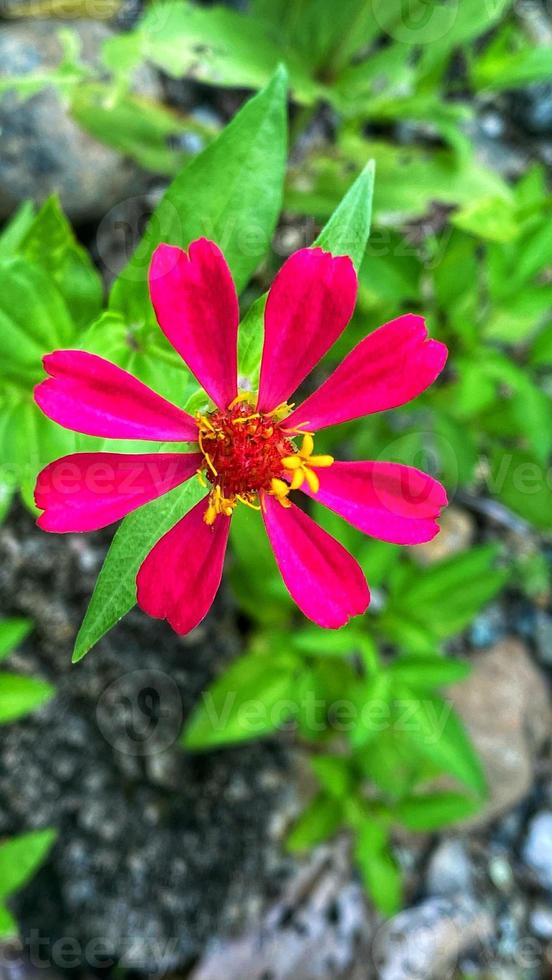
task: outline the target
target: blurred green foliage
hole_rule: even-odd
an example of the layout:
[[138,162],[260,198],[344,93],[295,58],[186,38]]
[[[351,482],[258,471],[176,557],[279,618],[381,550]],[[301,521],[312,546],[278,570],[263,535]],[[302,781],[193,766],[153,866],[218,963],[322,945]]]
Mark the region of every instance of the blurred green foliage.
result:
[[0,842],[0,940],[11,939],[17,936],[18,931],[16,923],[7,906],[6,901],[16,892],[23,887],[43,863],[54,843],[56,838],[56,833],[52,829],[47,829],[28,833]]
[[[55,691],[52,685],[32,677],[23,676],[3,670],[0,673],[0,725],[17,720],[42,705],[54,695]],[[0,662],[7,658],[31,631],[32,625],[28,620],[20,619],[0,619]]]
[[[32,507],[31,488],[40,466],[65,452],[106,443],[71,435],[48,422],[33,406],[32,387],[42,377],[41,356],[56,346],[80,346],[111,358],[184,407],[201,408],[196,384],[157,331],[147,297],[145,274],[152,250],[161,239],[184,246],[203,233],[220,242],[241,290],[247,287],[240,338],[240,371],[255,383],[261,347],[264,292],[282,259],[270,245],[282,206],[299,228],[304,218],[317,222],[310,239],[339,254],[350,254],[359,270],[360,292],[355,318],[322,367],[324,373],[367,332],[405,311],[425,314],[432,334],[449,344],[450,358],[443,380],[411,405],[324,433],[322,450],[354,458],[388,459],[428,469],[444,482],[451,496],[495,501],[531,532],[549,530],[552,522],[550,368],[552,359],[551,194],[542,169],[534,165],[512,183],[482,163],[471,141],[478,97],[546,79],[552,69],[552,48],[533,46],[510,2],[410,3],[408,17],[400,0],[251,1],[248,13],[169,0],[149,7],[135,28],[106,42],[103,53],[108,82],[83,69],[73,36],[65,34],[63,63],[50,75],[1,81],[27,97],[46,83],[58,86],[82,126],[156,173],[175,176],[130,264],[115,283],[105,309],[100,280],[55,201],[22,207],[0,234],[0,374],[0,514],[17,488]],[[549,589],[547,566],[538,551],[506,564],[500,543],[481,543],[424,568],[404,549],[366,539],[321,507],[315,517],[347,546],[365,570],[375,596],[367,616],[335,634],[322,631],[299,616],[279,576],[258,515],[238,507],[233,523],[229,576],[237,602],[248,623],[244,654],[209,688],[182,736],[189,751],[257,738],[289,725],[309,747],[319,791],[292,831],[288,847],[300,851],[346,827],[354,834],[356,859],[367,887],[380,909],[391,915],[401,904],[401,876],[391,846],[395,825],[427,832],[473,815],[485,797],[485,775],[445,689],[468,675],[470,663],[450,652],[475,615],[509,583],[533,596]],[[198,486],[180,487],[125,519],[114,538],[74,650],[78,660],[134,605],[136,570],[150,547],[198,498]],[[219,135],[159,105],[141,103],[131,92],[132,71],[147,60],[170,75],[219,86],[260,90]],[[201,136],[206,148],[189,164],[167,137],[191,130]],[[331,107],[332,140],[306,138],[322,102]],[[294,152],[288,169],[284,62],[290,77]]]

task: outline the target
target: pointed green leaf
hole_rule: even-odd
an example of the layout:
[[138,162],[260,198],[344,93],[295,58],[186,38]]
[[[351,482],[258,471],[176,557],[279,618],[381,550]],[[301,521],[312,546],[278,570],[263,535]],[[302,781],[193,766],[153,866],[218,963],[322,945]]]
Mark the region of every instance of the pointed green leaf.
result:
[[267,251],[280,211],[286,162],[287,128],[286,98],[287,78],[285,70],[280,68],[265,89],[248,101],[221,134],[200,154],[189,163],[171,184],[150,220],[142,240],[113,287],[109,306],[133,325],[154,320],[148,295],[147,273],[152,253],[159,243],[164,242],[186,248],[193,240],[203,236],[215,241],[224,252],[239,291],[244,286]]
[[32,621],[22,618],[0,619],[0,660],[9,655],[26,637],[30,632],[32,628]]
[[481,808],[481,802],[463,794],[452,792],[443,792],[407,797],[396,805],[394,812],[399,821],[412,831],[433,831],[445,826],[469,818]]
[[286,654],[275,658],[252,654],[248,654],[238,660],[205,692],[183,734],[182,743],[187,749],[201,749],[239,742],[264,735],[274,731],[295,714],[297,709],[296,696],[295,661]]
[[143,561],[156,542],[205,495],[206,491],[199,484],[197,480],[193,479],[162,497],[147,504],[126,517],[117,531],[97,580],[91,600],[76,640],[72,661],[77,663],[136,603],[136,576]]
[[7,840],[0,844],[0,897],[2,901],[24,885],[43,862],[54,843],[57,835],[53,829],[45,829],[24,834]]
[[[373,161],[370,161],[351,186],[314,243],[312,247],[321,247],[335,255],[350,255],[358,272],[362,262],[370,234],[375,168]],[[248,378],[255,389],[257,383],[264,336],[263,323],[267,293],[252,305],[240,325],[239,344],[239,373]]]
[[34,678],[1,672],[0,677],[0,724],[11,722],[27,714],[49,700],[55,693],[55,688],[51,685]]

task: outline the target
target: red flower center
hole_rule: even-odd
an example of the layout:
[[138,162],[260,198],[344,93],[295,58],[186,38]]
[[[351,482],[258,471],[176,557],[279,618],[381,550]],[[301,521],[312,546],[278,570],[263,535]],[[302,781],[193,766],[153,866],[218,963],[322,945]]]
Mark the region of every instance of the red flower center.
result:
[[226,497],[243,496],[247,498],[263,490],[270,491],[272,479],[282,476],[282,459],[297,452],[289,437],[282,430],[274,414],[256,413],[251,403],[241,400],[225,411],[217,410],[199,418],[200,446],[205,458],[206,466],[205,473],[209,481],[215,486],[220,486],[222,494]]

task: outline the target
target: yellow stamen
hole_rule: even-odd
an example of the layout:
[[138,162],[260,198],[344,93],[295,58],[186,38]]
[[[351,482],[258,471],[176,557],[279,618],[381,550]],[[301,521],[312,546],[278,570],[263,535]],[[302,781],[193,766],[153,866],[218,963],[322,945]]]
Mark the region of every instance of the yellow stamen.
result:
[[222,514],[230,518],[236,505],[236,497],[224,497],[220,485],[217,485],[210,494],[208,507],[204,515],[204,520],[206,524],[210,525],[214,524],[216,517]]
[[271,494],[275,496],[279,503],[286,508],[291,507],[291,501],[287,498],[291,488],[285,481],[278,478],[273,478],[271,481]]
[[289,415],[295,406],[295,403],[290,403],[284,402],[280,404],[268,414],[275,417],[279,421],[281,421]]
[[313,433],[303,432],[303,437],[301,447],[294,455],[282,458],[281,463],[284,470],[288,471],[291,477],[290,484],[282,480],[273,480],[271,492],[281,503],[285,502],[284,506],[289,506],[288,495],[290,491],[300,489],[306,481],[311,493],[317,493],[320,488],[320,480],[314,469],[327,468],[333,464],[334,458],[330,455],[325,454],[319,455],[313,455],[314,447]]
[[285,457],[281,461],[282,465],[285,469],[294,470],[303,467],[303,461],[300,455],[298,454],[294,456]]
[[248,499],[243,495],[237,494],[235,498],[251,509],[257,511],[261,511],[261,505],[253,503],[250,499]]
[[228,407],[228,411],[229,410],[233,409],[236,405],[245,402],[255,403],[254,402],[255,399],[253,393],[249,392],[240,392],[235,398]]
[[329,455],[312,455],[309,459],[309,464],[311,467],[322,468],[326,468],[332,465],[335,461],[333,456]]
[[250,415],[242,417],[237,418],[232,420],[232,424],[236,425],[241,424],[260,418],[260,413],[255,413]]

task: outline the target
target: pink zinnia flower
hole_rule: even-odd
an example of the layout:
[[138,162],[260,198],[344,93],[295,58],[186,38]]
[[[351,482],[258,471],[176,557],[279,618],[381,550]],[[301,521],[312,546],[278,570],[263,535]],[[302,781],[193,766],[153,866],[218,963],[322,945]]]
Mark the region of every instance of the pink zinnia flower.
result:
[[428,541],[438,532],[437,518],[447,499],[441,484],[415,468],[387,462],[340,462],[314,451],[314,433],[325,427],[402,405],[419,395],[434,381],[446,362],[446,346],[428,338],[423,318],[407,314],[379,328],[358,344],[317,391],[296,408],[288,400],[344,330],[354,311],[358,281],[351,261],[316,248],[299,250],[286,261],[270,289],[265,314],[265,335],[258,394],[239,392],[237,374],[238,298],[226,261],[215,243],[200,238],[186,251],[161,244],[154,253],[150,269],[150,293],[160,327],[213,402],[213,409],[193,418],[120,368],[98,356],[78,350],[57,351],[44,357],[45,368],[51,377],[37,386],[35,397],[44,414],[64,427],[93,436],[197,444],[195,452],[150,454],[76,453],[48,465],[37,478],[36,503],[43,512],[37,524],[51,532],[77,532],[102,528],[194,476],[205,486],[205,497],[159,540],[142,564],[137,577],[137,603],[152,616],[166,619],[180,635],[194,628],[208,612],[220,584],[232,513],[240,503],[259,509],[284,582],[302,612],[323,627],[336,628],[367,609],[370,595],[364,574],[354,558],[290,499],[297,489],[331,509],[359,530],[388,542],[412,544]]

